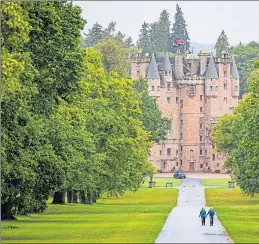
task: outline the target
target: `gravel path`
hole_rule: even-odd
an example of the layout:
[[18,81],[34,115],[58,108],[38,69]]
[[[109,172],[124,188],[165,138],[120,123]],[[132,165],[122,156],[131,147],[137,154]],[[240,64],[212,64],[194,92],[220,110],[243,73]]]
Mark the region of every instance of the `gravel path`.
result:
[[[198,217],[201,207],[205,206],[204,186],[202,186],[201,179],[186,179],[182,180],[182,184],[179,188],[178,203],[176,207],[171,211],[168,217],[162,230],[158,236],[155,243],[231,243],[231,242],[226,235],[223,227],[220,222],[217,218],[217,216],[214,217],[214,226],[210,226],[209,221],[209,217],[206,218],[206,225],[204,226],[201,225],[201,219]],[[210,207],[205,207],[207,212]]]

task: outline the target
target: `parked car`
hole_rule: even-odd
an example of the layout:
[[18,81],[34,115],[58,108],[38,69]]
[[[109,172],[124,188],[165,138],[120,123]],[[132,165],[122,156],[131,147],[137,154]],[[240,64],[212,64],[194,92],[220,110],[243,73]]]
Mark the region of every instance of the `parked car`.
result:
[[173,176],[173,177],[178,179],[182,179],[186,178],[186,176],[184,172],[176,172]]

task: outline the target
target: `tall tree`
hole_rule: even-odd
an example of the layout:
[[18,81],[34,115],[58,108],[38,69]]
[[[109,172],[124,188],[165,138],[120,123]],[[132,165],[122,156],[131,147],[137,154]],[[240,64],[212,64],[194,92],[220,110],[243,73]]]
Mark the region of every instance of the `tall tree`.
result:
[[221,56],[221,52],[224,51],[228,51],[229,49],[229,45],[227,35],[226,35],[224,30],[223,29],[219,37],[218,38],[214,48],[215,48],[216,52],[216,56],[220,57]]
[[109,23],[107,28],[104,30],[106,38],[107,37],[114,36],[115,32],[116,22],[113,21]]
[[143,123],[143,127],[150,133],[150,138],[153,142],[157,142],[161,140],[165,140],[166,138],[169,120],[167,118],[163,118],[161,112],[158,107],[154,98],[149,95],[148,88],[148,83],[146,79],[140,79],[134,81],[134,87],[140,101],[140,107],[142,110],[141,119]]
[[[187,25],[183,16],[183,13],[181,9],[177,3],[176,8],[175,21],[173,24],[173,28],[171,29],[172,31],[170,37],[170,48],[168,49],[172,52],[176,52],[176,50],[180,50],[182,53],[186,50],[189,50],[190,46],[189,37],[187,30]],[[179,40],[184,40],[184,45],[178,46],[171,46],[174,43]]]
[[250,42],[246,45],[240,44],[234,47],[231,47],[229,51],[230,51],[230,53],[235,59],[236,64],[238,69],[240,78],[239,77],[240,83],[240,97],[241,99],[243,95],[248,92],[249,86],[249,74],[254,70],[254,66],[253,64],[254,60],[259,59],[259,43],[257,42]]
[[160,15],[160,17],[158,23],[158,28],[159,42],[157,43],[158,47],[159,48],[157,48],[159,52],[167,52],[169,47],[170,47],[170,26],[169,13],[165,10],[163,10]]
[[152,47],[150,35],[150,25],[148,23],[144,22],[140,31],[140,33],[138,41],[138,47],[141,48],[143,53],[152,53]]
[[255,63],[255,69],[250,76],[250,87],[249,89],[250,93],[242,99],[234,110],[234,115],[227,115],[221,118],[218,123],[214,127],[212,133],[213,140],[216,144],[216,150],[220,152],[227,152],[228,154],[227,163],[226,161],[227,166],[232,168],[236,180],[241,189],[247,194],[252,195],[259,193],[259,166],[258,162],[259,158],[258,156],[259,146],[259,134],[258,130],[259,122],[259,114],[258,110],[259,104],[259,65]]
[[[88,32],[86,40],[87,44],[86,45],[87,47],[90,46],[94,45],[96,43],[102,39],[106,33],[105,32],[103,29],[103,28],[97,21],[92,27],[92,28],[88,30]],[[112,31],[111,29],[110,31]]]

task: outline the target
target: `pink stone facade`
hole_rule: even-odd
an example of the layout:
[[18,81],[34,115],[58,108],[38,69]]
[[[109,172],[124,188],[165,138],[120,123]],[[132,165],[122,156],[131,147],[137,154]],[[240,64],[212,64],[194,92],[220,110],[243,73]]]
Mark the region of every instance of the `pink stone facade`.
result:
[[[163,68],[164,58],[156,58],[157,69],[159,72],[159,77],[148,78],[149,89],[150,95],[155,97],[158,105],[163,115],[171,120],[171,126],[168,131],[167,140],[161,141],[157,143],[151,148],[149,160],[162,172],[171,172],[175,170],[182,170],[188,172],[216,172],[225,173],[224,162],[227,156],[213,151],[214,146],[210,136],[211,129],[222,115],[233,112],[233,108],[238,104],[239,88],[239,80],[234,61],[227,53],[223,53],[221,57],[214,58],[209,54],[202,52],[198,56],[191,54],[186,55],[178,54],[170,61],[171,68],[167,71]],[[140,77],[147,77],[149,69],[150,58],[139,54],[132,58],[131,75],[132,79],[136,79]]]

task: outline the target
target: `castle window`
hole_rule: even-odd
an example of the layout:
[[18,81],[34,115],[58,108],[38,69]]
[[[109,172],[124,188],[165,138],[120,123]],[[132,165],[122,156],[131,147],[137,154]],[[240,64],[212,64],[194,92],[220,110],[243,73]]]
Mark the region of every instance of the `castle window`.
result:
[[170,156],[171,154],[171,148],[167,148],[167,155]]
[[171,97],[167,97],[167,103],[170,104],[171,102]]
[[182,141],[183,137],[183,133],[180,133],[180,138]]
[[212,154],[212,160],[215,161],[215,154]]
[[218,86],[217,87],[216,85],[215,90],[218,91]]
[[167,76],[167,71],[165,71],[165,76]]
[[200,168],[203,168],[203,164],[200,164]]
[[210,91],[213,91],[213,86],[210,86]]
[[182,165],[182,160],[180,160],[180,165]]
[[207,149],[205,149],[205,157],[207,154]]
[[155,89],[154,85],[153,87],[152,85],[151,90],[154,91]]
[[217,167],[219,167],[219,163],[217,163]]
[[183,120],[181,118],[180,123],[181,127],[183,124]]
[[160,150],[160,155],[162,155],[162,150]]
[[179,104],[179,99],[180,98],[176,97],[176,104]]
[[176,162],[176,166],[178,166],[178,162]]
[[183,151],[183,147],[181,145],[180,147],[180,151],[182,152]]
[[200,150],[200,156],[204,155],[203,154],[203,150],[201,148]]
[[224,90],[227,90],[227,84],[224,84]]
[[203,108],[201,106],[200,108],[200,113],[202,113],[203,112]]
[[200,137],[200,142],[202,142],[203,141],[203,137],[201,135]]
[[228,72],[224,71],[224,77],[227,77],[227,73]]
[[203,124],[201,122],[200,124],[200,129],[202,129],[203,128]]
[[180,100],[180,107],[183,108],[183,100]]
[[227,104],[227,99],[228,98],[224,97],[224,103]]
[[208,166],[208,162],[206,162],[206,166]]
[[178,156],[178,150],[176,150],[176,156]]
[[167,91],[170,91],[170,84],[167,84]]
[[201,94],[200,96],[200,101],[202,101],[203,100],[203,96]]
[[157,86],[157,91],[160,91],[160,86]]
[[163,162],[163,170],[167,169],[166,168],[166,162]]

